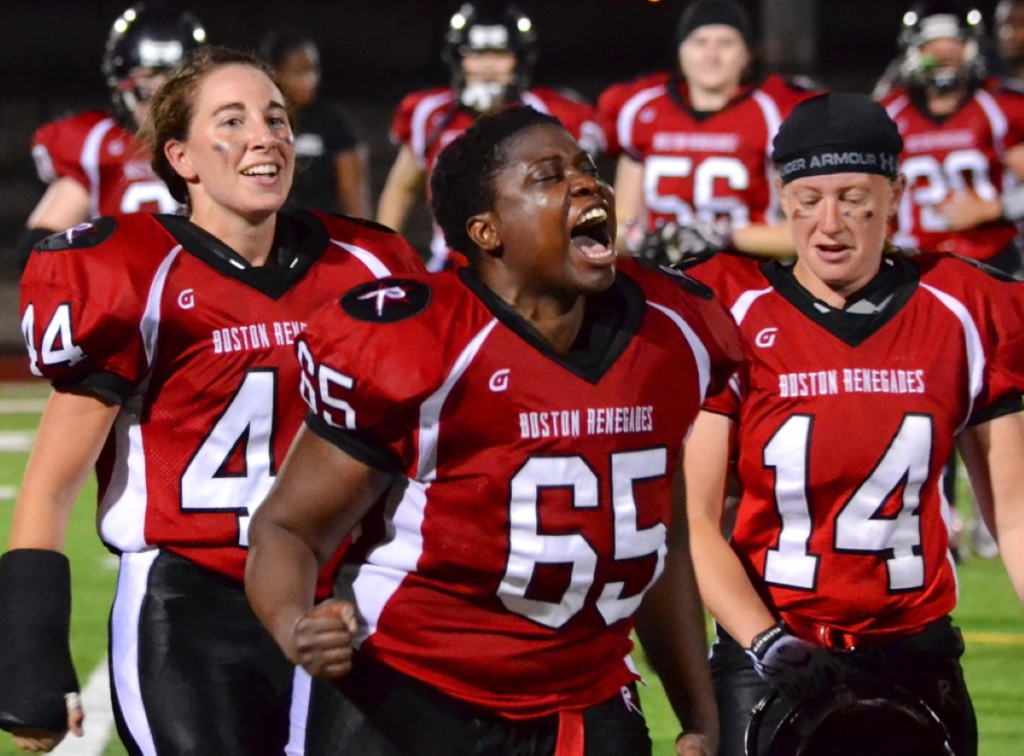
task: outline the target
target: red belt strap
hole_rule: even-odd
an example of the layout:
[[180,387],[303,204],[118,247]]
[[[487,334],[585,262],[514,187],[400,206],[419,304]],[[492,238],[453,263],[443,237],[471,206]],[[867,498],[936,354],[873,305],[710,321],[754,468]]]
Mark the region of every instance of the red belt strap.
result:
[[560,710],[559,718],[558,736],[555,751],[555,756],[584,756],[584,719],[582,710]]

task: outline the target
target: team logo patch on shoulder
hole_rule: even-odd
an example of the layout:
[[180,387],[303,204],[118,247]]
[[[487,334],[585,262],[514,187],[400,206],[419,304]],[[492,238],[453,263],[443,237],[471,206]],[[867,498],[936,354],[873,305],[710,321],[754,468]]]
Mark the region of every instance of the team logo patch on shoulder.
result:
[[102,217],[90,222],[82,223],[63,231],[45,238],[36,245],[36,249],[41,252],[56,252],[68,250],[95,247],[109,239],[117,229],[117,221],[111,217]]
[[345,312],[355,319],[369,322],[390,323],[401,321],[412,317],[425,310],[431,301],[432,292],[429,286],[421,282],[409,280],[388,278],[369,282],[356,287],[343,296],[340,303]]

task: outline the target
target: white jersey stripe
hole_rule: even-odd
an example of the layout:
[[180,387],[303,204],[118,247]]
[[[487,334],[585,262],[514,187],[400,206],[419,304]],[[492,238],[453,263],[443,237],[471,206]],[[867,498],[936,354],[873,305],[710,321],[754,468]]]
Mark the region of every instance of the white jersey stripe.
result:
[[357,647],[376,632],[380,617],[386,604],[398,589],[407,575],[415,573],[419,559],[423,552],[422,526],[424,519],[429,485],[418,481],[403,479],[393,485],[385,506],[386,511],[394,513],[389,524],[394,533],[392,539],[374,549],[371,558],[359,566],[356,576],[352,583],[355,600],[365,625],[361,624],[356,643]]
[[1005,139],[1009,128],[1007,118],[994,97],[983,89],[975,90],[974,98],[985,114],[992,130],[993,146],[1000,159],[1004,158],[1006,152]]
[[772,161],[773,141],[783,121],[778,105],[774,99],[760,89],[755,89],[752,94],[753,99],[761,110],[766,124],[767,136],[765,144],[765,171],[768,176],[769,202],[765,212],[766,220],[770,225],[777,225],[781,220],[783,215],[775,181],[771,180],[775,173],[774,161]]
[[81,165],[89,181],[90,217],[99,217],[100,171],[99,173],[100,151],[103,140],[115,123],[114,118],[107,118],[96,123],[90,131],[84,143],[80,158]]
[[115,598],[112,609],[110,626],[111,636],[111,673],[119,705],[126,724],[144,756],[156,756],[157,752],[143,702],[139,674],[139,622],[150,570],[159,551],[155,549],[146,552],[122,554]]
[[772,287],[761,290],[751,290],[743,293],[736,301],[730,310],[731,313],[738,326],[742,323],[746,316],[750,308],[757,299],[773,291]]
[[531,92],[529,90],[521,93],[521,99],[524,105],[526,105],[545,114],[549,114],[549,110],[543,100]]
[[451,391],[475,358],[483,344],[498,322],[495,318],[487,324],[469,343],[455,361],[450,372],[441,386],[435,393],[426,399],[420,409],[420,419],[418,453],[417,480],[428,482],[434,480],[436,473],[436,462],[437,445],[440,428],[440,416],[445,402]]
[[710,382],[711,367],[709,354],[704,344],[686,321],[675,311],[653,302],[648,301],[649,305],[662,312],[677,326],[687,340],[693,354],[697,368],[700,388],[701,403],[703,404]]
[[[134,393],[123,405],[114,423],[115,460],[111,470],[111,478],[99,507],[100,536],[105,543],[123,552],[141,551],[148,548],[144,534],[146,510],[148,499],[146,480],[146,461],[141,424],[143,400],[149,381],[148,375],[136,388]],[[170,268],[181,252],[181,246],[177,245],[168,253],[157,270],[150,288],[145,309],[139,326],[148,366],[152,367],[157,350],[163,294]]]
[[170,268],[182,249],[181,245],[176,245],[164,259],[157,270],[150,288],[140,326],[148,366],[152,366],[156,350],[161,316],[161,307],[164,288]]
[[932,293],[941,303],[949,309],[960,322],[964,331],[964,345],[968,367],[969,379],[969,394],[967,411],[958,428],[957,433],[964,428],[973,411],[974,402],[980,394],[984,385],[984,379],[986,364],[985,354],[980,334],[974,321],[965,305],[952,296],[930,285],[922,283],[921,288]]
[[293,678],[292,693],[289,717],[289,739],[285,747],[285,756],[304,756],[307,730],[308,715],[311,693],[311,677],[302,667],[296,666]]
[[621,148],[629,154],[633,148],[633,128],[636,115],[641,108],[664,91],[666,86],[660,85],[643,90],[629,98],[620,110],[616,124],[618,139]]
[[441,107],[452,101],[455,93],[447,91],[423,99],[414,109],[411,120],[411,127],[410,146],[417,161],[421,168],[426,169],[426,157],[427,123],[431,115]]
[[332,243],[344,249],[361,261],[370,271],[377,278],[383,278],[391,276],[391,272],[383,262],[375,255],[367,250],[357,246],[335,240],[332,240]]
[[908,95],[902,95],[896,99],[885,108],[890,118],[895,118],[910,102]]

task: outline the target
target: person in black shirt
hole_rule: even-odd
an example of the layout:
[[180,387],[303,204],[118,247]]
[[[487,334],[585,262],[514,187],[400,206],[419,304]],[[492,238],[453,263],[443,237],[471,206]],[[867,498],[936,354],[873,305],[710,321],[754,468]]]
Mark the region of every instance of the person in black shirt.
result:
[[297,31],[273,30],[266,35],[261,45],[261,56],[272,69],[287,99],[295,132],[297,167],[294,184],[287,206],[337,212],[358,217],[368,217],[370,213],[368,178],[368,151],[347,112],[336,102],[318,97],[321,75],[318,47],[309,36]]

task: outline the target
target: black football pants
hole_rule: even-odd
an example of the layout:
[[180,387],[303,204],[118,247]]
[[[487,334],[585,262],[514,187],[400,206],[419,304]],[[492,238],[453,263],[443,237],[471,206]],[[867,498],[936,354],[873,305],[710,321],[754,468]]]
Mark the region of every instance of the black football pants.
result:
[[[150,756],[282,756],[291,737],[288,754],[302,754],[309,678],[291,665],[253,614],[241,586],[168,551],[161,551],[123,555],[111,621],[111,676],[118,732],[129,753]],[[296,681],[296,701],[292,711],[293,677]]]
[[[357,655],[353,670],[334,691],[320,686],[313,690],[310,719],[319,723],[333,718],[332,727],[310,729],[306,752],[311,756],[513,756],[553,756],[557,740],[559,719],[554,715],[533,720],[508,720],[475,708],[362,655]],[[583,712],[585,756],[650,756],[652,746],[634,686],[628,686],[627,693],[619,694]]]

